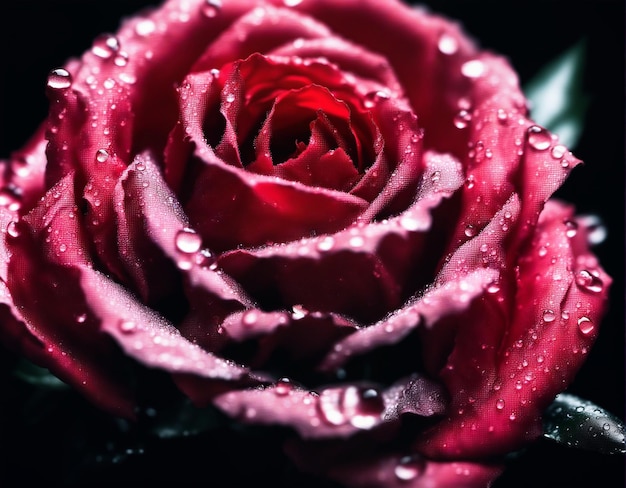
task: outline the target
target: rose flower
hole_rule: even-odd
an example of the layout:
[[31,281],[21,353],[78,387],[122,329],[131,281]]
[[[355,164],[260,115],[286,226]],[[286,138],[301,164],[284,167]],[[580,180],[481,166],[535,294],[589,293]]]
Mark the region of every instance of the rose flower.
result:
[[138,387],[134,371],[163,373],[198,407],[211,406],[239,423],[283,427],[292,432],[284,448],[297,467],[349,486],[485,486],[501,472],[503,457],[541,436],[541,413],[573,379],[595,339],[611,281],[589,249],[586,227],[571,205],[550,198],[580,161],[547,130],[533,122],[517,78],[505,58],[480,49],[454,22],[392,0],[172,0],[126,19],[117,33],[98,36],[90,50],[49,73],[49,116],[27,144],[2,163],[1,335],[5,343],[80,391],[99,408],[133,420],[145,391],[160,388],[157,382]]

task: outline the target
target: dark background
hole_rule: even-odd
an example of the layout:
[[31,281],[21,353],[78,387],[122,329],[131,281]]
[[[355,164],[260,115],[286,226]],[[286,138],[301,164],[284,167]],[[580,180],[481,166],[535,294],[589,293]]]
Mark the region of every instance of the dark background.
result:
[[[461,22],[467,31],[485,47],[506,55],[524,83],[549,61],[581,39],[587,40],[588,54],[583,86],[591,101],[580,140],[573,152],[587,164],[575,170],[557,196],[576,203],[579,212],[600,215],[608,231],[608,238],[595,249],[603,265],[614,278],[610,307],[597,342],[583,368],[569,391],[594,402],[624,419],[624,190],[625,186],[624,169],[624,55],[624,2],[615,0],[545,0],[525,1],[431,0],[426,3],[432,11],[442,13]],[[0,7],[0,159],[23,144],[47,113],[44,86],[48,70],[63,65],[68,57],[81,55],[99,33],[116,30],[120,19],[153,2],[136,0],[9,0]],[[10,372],[17,358],[7,351],[0,350],[0,486],[23,486],[32,481],[61,486],[64,473],[69,470],[71,435],[83,435],[75,411],[90,411],[86,416],[105,425],[107,421],[72,393],[53,394],[43,400],[11,377]],[[547,442],[541,442],[512,464],[494,488],[528,487],[624,487],[624,459],[619,456],[605,456],[559,447]],[[210,461],[197,453],[174,457],[180,445],[171,442],[145,462],[131,450],[111,464],[110,470],[96,469],[102,486],[140,486],[128,472],[143,470],[145,482],[175,480],[186,467],[207,462],[206,480],[211,480]],[[253,468],[261,461],[251,462],[243,457],[236,462],[218,455],[217,460],[232,465],[234,475],[241,465]],[[257,442],[249,444],[248,449],[270,450],[278,447]],[[322,486],[300,480],[290,486]],[[222,443],[235,443],[236,439],[224,433]],[[157,477],[152,462],[166,463],[170,466],[159,465]]]

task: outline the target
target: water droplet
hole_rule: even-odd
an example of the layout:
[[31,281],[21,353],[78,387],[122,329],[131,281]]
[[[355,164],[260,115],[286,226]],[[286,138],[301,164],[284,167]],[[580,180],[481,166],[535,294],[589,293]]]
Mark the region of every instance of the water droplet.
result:
[[150,19],[141,19],[135,26],[135,31],[140,37],[145,37],[153,33],[156,29],[156,24]]
[[477,78],[483,75],[485,70],[485,66],[483,62],[479,60],[471,60],[464,63],[461,67],[461,71],[464,76],[471,78]]
[[460,110],[454,117],[453,122],[455,126],[459,129],[463,129],[467,127],[471,121],[472,117],[471,113],[466,110]]
[[47,81],[47,86],[53,89],[65,89],[70,87],[72,83],[72,78],[69,72],[62,68],[58,68],[51,71],[48,76]]
[[504,109],[500,108],[497,112],[497,117],[498,121],[502,124],[505,124],[507,121],[508,123],[508,115],[506,111]]
[[136,329],[136,323],[131,320],[124,319],[119,322],[118,326],[121,332],[125,333],[126,334],[134,332]]
[[275,394],[279,396],[285,396],[289,394],[293,389],[293,385],[289,378],[283,377],[278,380],[275,387]]
[[498,399],[496,402],[496,408],[499,410],[503,410],[505,406],[505,401],[502,399]]
[[497,281],[493,281],[487,285],[486,290],[488,293],[493,294],[498,293],[500,290],[500,286],[498,282]]
[[425,466],[423,458],[418,455],[411,455],[409,456],[405,456],[400,459],[398,465],[394,468],[394,473],[397,478],[402,481],[412,481],[423,473]]
[[601,220],[598,216],[594,215],[588,215],[580,217],[579,221],[582,226],[586,229],[587,233],[587,240],[590,245],[597,245],[601,243],[606,239],[607,235],[607,231]]
[[96,160],[97,162],[102,163],[106,162],[109,157],[109,153],[104,149],[99,149],[96,153]]
[[561,159],[565,154],[567,150],[567,148],[563,145],[559,144],[557,145],[556,145],[552,148],[551,153],[552,157],[556,159]]
[[258,312],[255,310],[248,310],[243,313],[242,318],[242,324],[248,326],[252,326],[256,324],[258,319]]
[[362,247],[365,243],[364,237],[360,236],[354,236],[350,238],[349,243],[350,246],[356,248]]
[[386,100],[390,98],[390,94],[384,90],[377,90],[367,93],[365,96],[364,104],[366,108],[371,108],[375,106],[380,100]]
[[200,250],[202,244],[202,240],[201,236],[196,233],[193,229],[188,228],[184,228],[177,232],[175,239],[175,244],[177,249],[182,252],[188,254],[194,253]]
[[399,224],[406,230],[409,231],[416,231],[420,229],[420,221],[416,218],[410,215],[405,215],[400,218]]
[[552,142],[551,136],[547,130],[537,125],[533,125],[528,128],[527,133],[527,139],[530,146],[536,150],[543,151],[549,148]]
[[464,231],[464,234],[468,237],[472,237],[476,235],[476,229],[473,225],[469,224],[470,225],[467,225]]
[[78,322],[80,324],[84,324],[87,319],[87,314],[85,313],[81,313],[81,314],[76,316],[76,322]]
[[344,402],[347,407],[353,408],[353,414],[351,415],[350,422],[353,426],[362,429],[368,429],[377,424],[384,409],[383,399],[378,391],[372,388],[365,389],[354,387],[350,387],[344,391]]
[[16,221],[10,221],[7,225],[6,229],[7,233],[10,237],[16,238],[20,236],[21,233],[18,227],[18,225]]
[[556,318],[556,313],[552,310],[544,310],[542,317],[543,321],[547,323],[553,322]]
[[114,64],[117,66],[122,67],[127,65],[128,63],[129,56],[128,55],[125,51],[121,51],[116,54],[116,55],[114,59]]
[[120,47],[118,39],[114,35],[108,34],[103,34],[96,38],[93,44],[92,49],[93,54],[101,58],[106,59],[110,58],[111,56],[119,51]]
[[566,220],[565,219],[564,224],[566,228],[566,236],[570,238],[574,237],[577,233],[578,228],[578,224],[575,222],[570,220]]
[[442,53],[447,55],[451,55],[457,52],[458,48],[458,43],[457,39],[453,36],[444,32],[440,37],[438,43],[438,48]]
[[235,99],[236,98],[234,93],[231,92],[231,93],[226,94],[225,99],[226,102],[228,103],[232,103]]
[[333,247],[335,243],[335,239],[331,236],[325,236],[318,242],[316,246],[317,250],[321,252],[325,252],[330,251]]
[[603,291],[604,287],[603,281],[601,279],[597,274],[597,272],[590,271],[586,269],[584,269],[577,272],[575,278],[576,284],[581,288],[587,291],[594,293],[599,293]]
[[209,18],[213,18],[217,16],[222,8],[222,4],[221,0],[205,0],[201,10],[204,15]]
[[292,308],[292,318],[295,320],[299,320],[303,318],[307,315],[308,315],[308,310],[307,310],[301,305],[293,305]]
[[581,316],[577,321],[578,327],[580,331],[583,335],[588,335],[593,331],[595,327],[591,319],[585,316]]
[[300,4],[304,0],[283,0],[284,5],[288,7],[294,7]]
[[65,244],[60,244],[59,249],[60,252],[63,253],[67,251],[67,245]]

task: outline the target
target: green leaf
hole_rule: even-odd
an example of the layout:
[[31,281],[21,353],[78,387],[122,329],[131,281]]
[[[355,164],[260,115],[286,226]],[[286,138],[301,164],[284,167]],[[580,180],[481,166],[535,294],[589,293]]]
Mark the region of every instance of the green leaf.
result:
[[21,380],[34,386],[51,389],[68,389],[69,386],[51,373],[48,369],[40,367],[26,360],[22,359],[18,363],[13,372],[15,376]]
[[524,91],[530,102],[531,114],[534,121],[546,128],[559,137],[560,142],[570,148],[574,148],[582,131],[586,111],[589,104],[589,98],[583,91],[583,83],[585,52],[585,41],[581,40],[547,65],[531,80],[524,85]]
[[563,393],[558,395],[553,403],[544,414],[544,436],[557,442],[571,447],[575,447],[604,454],[626,454],[625,433],[626,433],[624,423],[612,414],[591,402],[570,394]]

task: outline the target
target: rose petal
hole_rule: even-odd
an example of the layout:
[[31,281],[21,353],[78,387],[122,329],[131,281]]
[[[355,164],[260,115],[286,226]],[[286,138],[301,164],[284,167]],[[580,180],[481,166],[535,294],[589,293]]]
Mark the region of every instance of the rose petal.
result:
[[[336,233],[264,248],[234,250],[218,257],[219,265],[245,287],[259,303],[272,303],[276,308],[300,305],[309,310],[333,312],[349,316],[364,323],[374,322],[396,308],[419,288],[432,280],[432,266],[424,265],[422,252],[431,226],[430,211],[440,205],[443,199],[449,197],[462,184],[459,163],[448,157],[429,153],[427,159],[428,175],[423,179],[415,204],[400,215],[382,222],[365,225],[354,225]],[[430,264],[434,265],[438,255]]]
[[340,385],[324,388],[315,393],[304,389],[284,379],[271,386],[229,392],[216,398],[215,404],[229,415],[238,418],[247,423],[291,426],[305,439],[319,439],[337,437],[345,438],[366,430],[372,429],[381,424],[398,421],[400,414],[408,412],[422,416],[427,416],[442,412],[444,407],[438,385],[416,376],[400,381],[387,391],[381,391],[374,385],[358,384]]
[[[417,442],[426,452],[440,456],[486,456],[507,450],[514,450],[541,434],[540,414],[559,392],[570,383],[594,341],[611,281],[588,251],[584,229],[571,238],[573,216],[572,209],[556,202],[549,202],[540,217],[535,237],[520,255],[516,281],[516,305],[510,316],[493,313],[493,309],[476,309],[467,317],[465,326],[459,329],[455,347],[441,376],[452,395],[453,403],[450,419],[436,427],[425,439]],[[489,333],[486,329],[494,329],[494,324],[508,327],[507,335]]]
[[50,190],[28,216],[9,229],[8,247],[11,257],[8,266],[7,286],[11,296],[4,295],[5,303],[12,303],[9,308],[17,307],[19,314],[13,312],[9,334],[18,340],[29,356],[63,380],[82,392],[96,404],[117,415],[132,417],[134,399],[129,387],[127,374],[123,371],[121,358],[113,343],[102,338],[95,322],[88,316],[90,295],[79,283],[79,266],[90,266],[86,247],[76,212],[74,192],[74,175],[70,173]]
[[186,317],[180,328],[186,337],[195,341],[208,350],[218,350],[222,339],[217,340],[216,331],[221,321],[230,313],[252,305],[250,300],[239,286],[218,270],[211,267],[213,255],[203,244],[201,236],[189,226],[188,220],[175,196],[165,183],[159,169],[149,154],[140,154],[124,172],[116,188],[119,245],[127,267],[134,276],[139,290],[143,292],[144,302],[155,308],[174,313],[179,320],[184,313]]
[[294,307],[293,312],[266,312],[253,308],[231,314],[221,324],[221,329],[233,340],[239,342],[255,340],[255,346],[251,357],[246,357],[244,362],[254,368],[264,367],[278,348],[289,358],[289,365],[281,369],[289,370],[304,367],[310,369],[333,344],[351,332],[357,326],[349,320],[335,314],[312,313],[301,307]]
[[45,175],[46,157],[45,152],[47,144],[45,137],[45,126],[43,123],[21,150],[13,152],[7,160],[0,161],[2,168],[0,179],[1,183],[0,191],[4,201],[2,205],[16,211],[21,209],[24,214],[33,207],[45,190]]

